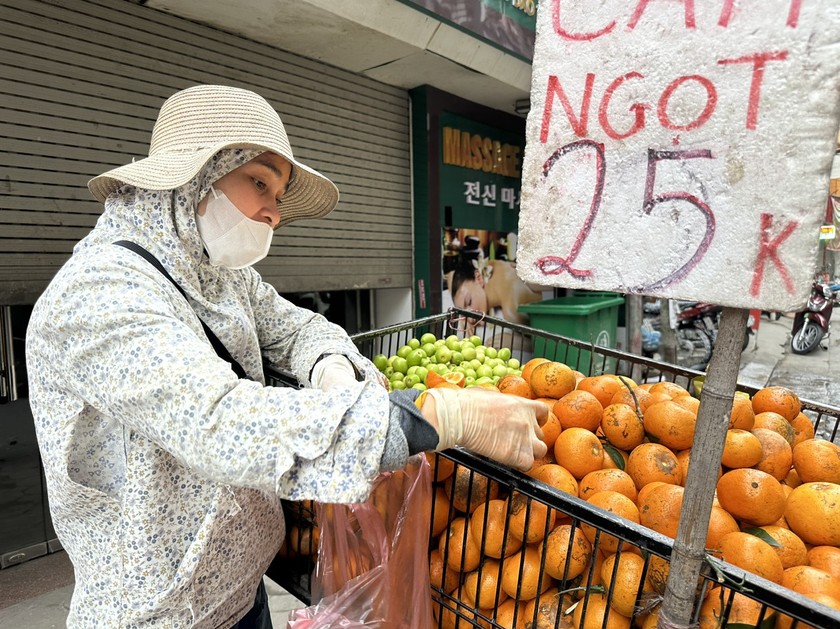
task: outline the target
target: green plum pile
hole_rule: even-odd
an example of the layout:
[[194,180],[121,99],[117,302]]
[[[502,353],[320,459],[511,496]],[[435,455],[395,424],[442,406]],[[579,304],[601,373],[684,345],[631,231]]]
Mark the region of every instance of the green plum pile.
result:
[[473,336],[461,339],[456,334],[439,339],[433,333],[427,333],[418,338],[411,338],[391,357],[381,354],[374,356],[372,363],[387,377],[391,390],[414,388],[422,391],[434,385],[430,381],[440,382],[440,376],[451,382],[458,382],[462,377],[454,374],[461,374],[463,379],[459,386],[475,386],[494,387],[503,376],[510,374],[521,375],[520,360],[512,358],[510,347],[497,348],[485,346],[479,336]]

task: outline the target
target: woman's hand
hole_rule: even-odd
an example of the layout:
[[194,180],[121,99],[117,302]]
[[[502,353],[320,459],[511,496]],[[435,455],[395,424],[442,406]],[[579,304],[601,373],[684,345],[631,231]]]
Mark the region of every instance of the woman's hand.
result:
[[437,430],[440,441],[437,449],[441,450],[458,445],[512,467],[525,471],[532,467],[535,459],[543,457],[548,450],[542,439],[542,432],[539,426],[547,419],[548,409],[544,404],[515,396],[498,393],[479,387],[472,387],[461,390],[445,389],[428,389],[420,409],[424,416]]

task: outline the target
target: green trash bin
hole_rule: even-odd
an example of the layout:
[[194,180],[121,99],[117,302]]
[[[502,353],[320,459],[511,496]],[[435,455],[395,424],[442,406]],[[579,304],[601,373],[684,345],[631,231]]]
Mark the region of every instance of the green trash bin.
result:
[[[615,348],[619,308],[624,304],[624,298],[620,296],[576,295],[523,305],[517,310],[529,315],[530,326],[551,333],[573,338],[602,347]],[[615,369],[615,360],[611,358],[605,361],[597,356],[593,357],[590,351],[568,346],[564,344],[560,346],[552,339],[534,338],[534,356],[542,356],[563,362],[587,375],[598,375],[604,373],[613,373]]]

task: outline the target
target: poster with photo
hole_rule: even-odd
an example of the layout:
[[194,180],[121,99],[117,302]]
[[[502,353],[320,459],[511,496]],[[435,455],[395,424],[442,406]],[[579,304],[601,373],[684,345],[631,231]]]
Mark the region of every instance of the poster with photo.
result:
[[481,324],[482,314],[514,323],[528,325],[528,315],[519,311],[519,306],[552,298],[554,294],[554,288],[525,283],[516,273],[517,236],[515,232],[496,231],[461,227],[443,227],[443,241],[442,282],[444,311],[452,306],[476,312],[476,318],[468,318],[465,322],[465,332],[472,335]]

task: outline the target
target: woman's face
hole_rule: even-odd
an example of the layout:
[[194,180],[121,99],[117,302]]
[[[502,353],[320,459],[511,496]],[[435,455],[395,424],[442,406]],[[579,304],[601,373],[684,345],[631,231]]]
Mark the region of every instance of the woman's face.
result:
[[485,290],[478,280],[472,280],[470,281],[464,281],[458,288],[456,292],[453,296],[453,302],[456,307],[475,311],[487,314],[487,298]]
[[[286,191],[293,166],[284,158],[271,152],[265,152],[212,183],[215,189],[224,193],[228,198],[244,215],[253,220],[267,222],[273,229],[278,226],[281,218],[276,204]],[[197,211],[199,215],[203,215],[211,195],[207,195],[199,204]]]

